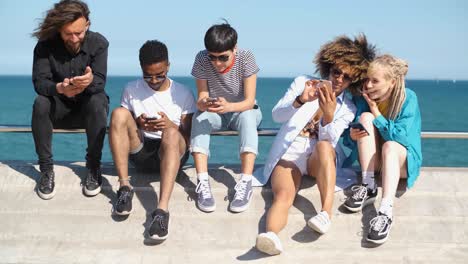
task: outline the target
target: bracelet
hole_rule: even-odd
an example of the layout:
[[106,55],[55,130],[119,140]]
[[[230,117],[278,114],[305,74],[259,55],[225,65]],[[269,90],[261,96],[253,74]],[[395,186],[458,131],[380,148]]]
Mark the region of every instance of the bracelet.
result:
[[305,104],[306,103],[304,103],[300,100],[300,96],[298,96],[295,98],[295,102],[297,102],[300,106],[301,104],[301,106]]

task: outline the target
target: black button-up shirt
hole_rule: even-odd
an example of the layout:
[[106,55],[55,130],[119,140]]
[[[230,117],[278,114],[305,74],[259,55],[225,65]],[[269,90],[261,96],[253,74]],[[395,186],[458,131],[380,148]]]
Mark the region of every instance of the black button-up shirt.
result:
[[38,94],[46,96],[55,96],[66,97],[57,93],[56,88],[56,84],[62,82],[66,78],[83,75],[87,66],[91,68],[94,76],[93,81],[81,94],[94,94],[104,92],[107,70],[108,42],[101,34],[88,30],[79,52],[76,54],[71,54],[66,48],[63,41],[59,35],[55,38],[38,42],[34,50],[33,68],[32,79],[35,90]]

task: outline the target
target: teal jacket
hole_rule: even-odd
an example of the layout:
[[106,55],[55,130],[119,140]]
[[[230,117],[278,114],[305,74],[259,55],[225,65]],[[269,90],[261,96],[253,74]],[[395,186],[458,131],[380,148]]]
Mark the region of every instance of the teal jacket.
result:
[[[406,89],[406,98],[401,111],[396,120],[390,120],[381,115],[372,122],[379,132],[384,141],[396,141],[407,149],[407,173],[408,171],[407,187],[411,189],[419,175],[422,163],[421,140],[421,118],[420,111],[416,94],[411,89]],[[349,129],[347,129],[344,134],[343,144],[351,149],[351,154],[345,161],[343,167],[350,167],[358,159],[358,151],[356,142],[350,138]],[[355,120],[359,120],[362,113],[370,111],[368,104],[362,96],[355,96],[353,99],[357,109]]]

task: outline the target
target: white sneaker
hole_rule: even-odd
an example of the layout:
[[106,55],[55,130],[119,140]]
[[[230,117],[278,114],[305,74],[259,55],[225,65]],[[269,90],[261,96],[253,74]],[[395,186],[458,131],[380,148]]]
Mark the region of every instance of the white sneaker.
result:
[[321,211],[315,216],[309,219],[307,223],[310,228],[321,234],[325,234],[329,229],[331,225],[331,221],[326,211]]
[[269,232],[265,233],[262,233],[257,236],[256,243],[256,248],[260,251],[267,254],[272,255],[276,255],[280,254],[283,250],[280,239],[279,238],[274,232]]

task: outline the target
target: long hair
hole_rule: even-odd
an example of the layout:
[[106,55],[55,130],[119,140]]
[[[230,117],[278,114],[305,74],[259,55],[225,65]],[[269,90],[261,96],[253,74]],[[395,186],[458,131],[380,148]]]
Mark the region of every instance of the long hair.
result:
[[32,34],[32,36],[37,38],[39,40],[46,40],[50,39],[58,35],[60,29],[65,25],[74,21],[83,16],[89,22],[89,16],[90,12],[87,4],[79,0],[63,0],[55,4],[53,8],[47,11],[46,16]]
[[395,57],[391,55],[386,54],[376,58],[370,65],[368,69],[372,69],[377,66],[384,70],[384,78],[387,80],[395,80],[395,85],[392,90],[390,97],[386,100],[389,100],[389,107],[385,117],[394,120],[396,119],[401,111],[404,102],[406,98],[405,81],[405,77],[408,71],[408,63],[402,59]]
[[361,33],[352,40],[348,37],[343,35],[337,37],[333,40],[323,45],[314,60],[316,67],[316,73],[320,73],[321,78],[328,78],[331,68],[335,65],[349,69],[352,79],[352,81],[349,87],[350,91],[354,94],[358,94],[358,91],[367,75],[367,70],[370,63],[375,58],[375,45],[369,44],[365,35]]

